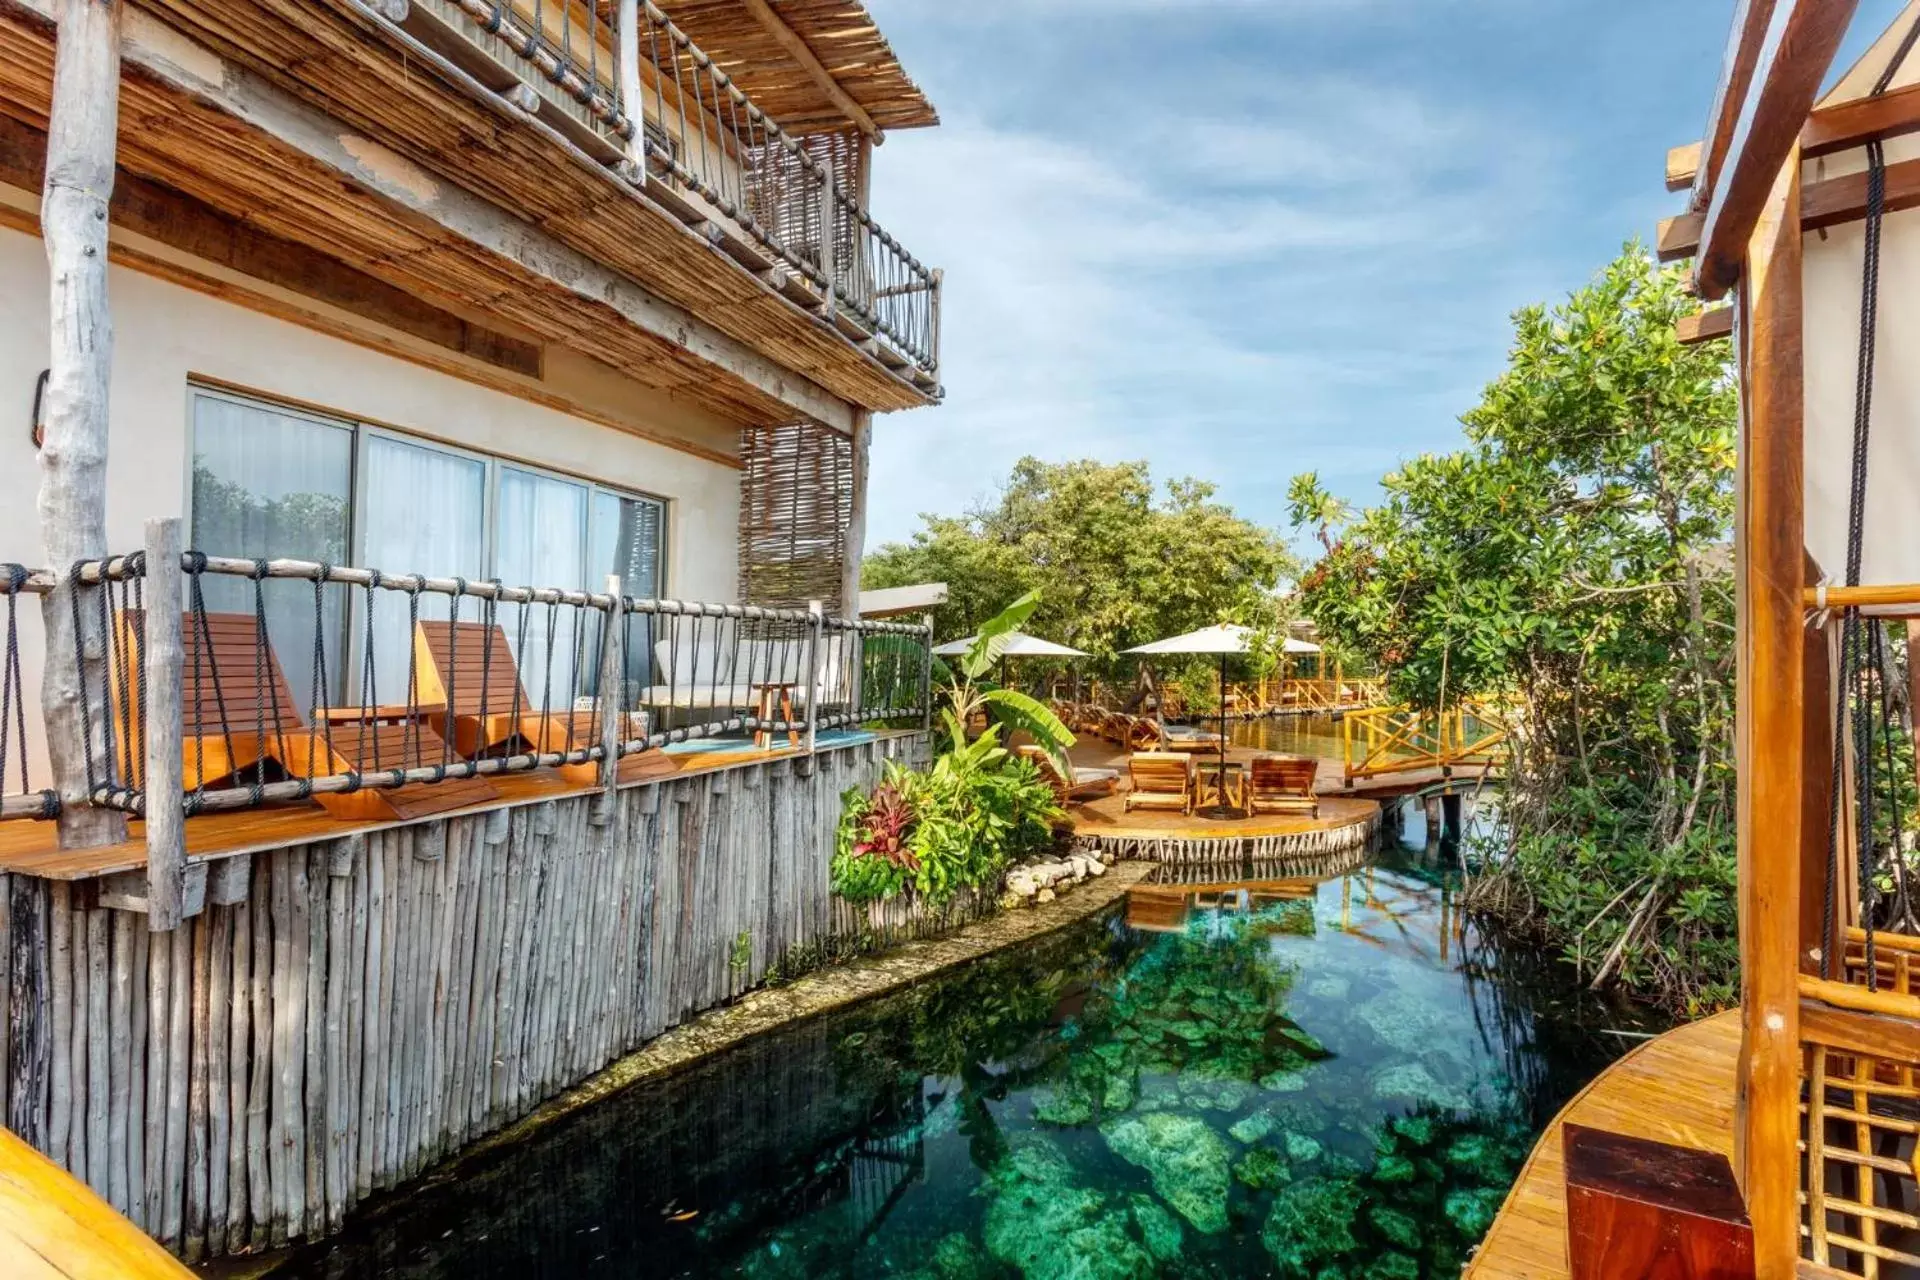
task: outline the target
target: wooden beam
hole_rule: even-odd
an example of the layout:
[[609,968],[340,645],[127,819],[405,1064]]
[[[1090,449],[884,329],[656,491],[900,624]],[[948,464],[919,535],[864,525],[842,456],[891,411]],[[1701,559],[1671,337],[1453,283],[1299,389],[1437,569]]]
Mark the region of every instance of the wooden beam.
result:
[[838,609],[841,617],[856,618],[860,617],[860,587],[861,565],[864,556],[868,503],[868,481],[872,427],[872,413],[857,411],[851,438],[851,477],[852,495],[843,551],[842,579]]
[[1703,225],[1702,215],[1688,212],[1664,219],[1657,225],[1655,250],[1658,261],[1668,263],[1692,257],[1697,252]]
[[1755,227],[1775,187],[1780,169],[1789,154],[1798,155],[1797,143],[1820,86],[1857,7],[1857,0],[1778,0],[1753,69],[1752,81],[1727,150],[1724,169],[1708,175],[1712,179],[1695,273],[1700,298],[1717,302],[1737,280]]
[[1683,345],[1694,345],[1730,337],[1733,329],[1734,308],[1729,305],[1702,310],[1683,317],[1676,323],[1676,336]]
[[[1801,205],[1801,228],[1803,233],[1821,230],[1864,218],[1867,211],[1867,176],[1863,171],[1807,185]],[[1656,253],[1662,263],[1681,260],[1699,253],[1702,223],[1698,215],[1683,214],[1661,221],[1656,235]],[[1890,214],[1920,207],[1920,158],[1887,165],[1885,172],[1884,209]]]
[[[106,474],[113,333],[107,292],[108,204],[114,187],[121,56],[121,0],[64,0],[60,6],[41,222],[49,265],[51,336],[38,502],[46,562],[62,568],[106,554]],[[63,803],[58,833],[63,848],[95,847],[125,840],[126,820],[117,811],[90,805],[90,779],[110,767],[106,742],[110,707],[103,697],[109,668],[99,618],[70,598],[78,588],[63,572],[55,589],[43,598],[46,656],[41,694],[51,768]]]
[[1791,1277],[1798,1252],[1799,1124],[1798,949],[1802,841],[1803,647],[1801,592],[1805,563],[1803,493],[1804,414],[1802,236],[1799,230],[1800,166],[1793,142],[1773,169],[1776,181],[1756,217],[1744,268],[1741,370],[1744,404],[1737,487],[1736,576],[1739,644],[1737,690],[1739,910],[1743,1032],[1738,1163],[1753,1225],[1759,1275]]
[[1699,141],[1672,148],[1668,151],[1666,161],[1666,187],[1671,192],[1683,191],[1693,186],[1701,165],[1704,143]]
[[765,0],[743,0],[744,6],[757,23],[787,52],[825,94],[835,107],[864,134],[876,142],[883,141],[884,135],[867,111],[851,98],[802,38],[787,25]]
[[1777,0],[1738,0],[1717,88],[1702,145],[1702,157],[1693,182],[1694,193],[1691,208],[1703,212],[1712,195],[1729,150],[1740,110],[1746,99],[1766,31]]
[[1809,159],[1864,145],[1868,141],[1902,136],[1920,131],[1920,85],[1891,90],[1883,95],[1840,104],[1813,112],[1801,134],[1802,156]]

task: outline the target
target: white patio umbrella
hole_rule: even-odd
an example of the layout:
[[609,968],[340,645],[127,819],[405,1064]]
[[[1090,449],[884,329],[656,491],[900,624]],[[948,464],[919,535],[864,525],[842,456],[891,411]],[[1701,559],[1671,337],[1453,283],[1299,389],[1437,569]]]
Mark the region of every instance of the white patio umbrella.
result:
[[[1219,659],[1219,758],[1224,776],[1227,730],[1225,709],[1226,665],[1228,656],[1249,654],[1258,634],[1250,628],[1237,624],[1217,624],[1213,626],[1128,649],[1124,652],[1143,656],[1166,655],[1217,655]],[[1233,811],[1223,804],[1217,804],[1207,813],[1215,817],[1229,816]],[[1288,639],[1288,645],[1310,643]]]
[[[1087,657],[1085,652],[1021,632],[1010,632],[1001,654],[1001,684],[1006,685],[1006,664],[1008,659],[1031,657]],[[965,654],[977,639],[977,635],[948,642],[937,647],[932,651],[939,656],[957,656]]]

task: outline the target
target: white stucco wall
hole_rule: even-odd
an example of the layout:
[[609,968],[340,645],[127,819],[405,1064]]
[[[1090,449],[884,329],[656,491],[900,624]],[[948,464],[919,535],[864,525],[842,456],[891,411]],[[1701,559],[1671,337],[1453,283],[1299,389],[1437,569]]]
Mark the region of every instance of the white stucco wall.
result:
[[[196,378],[583,477],[669,499],[668,591],[684,598],[729,601],[735,597],[740,472],[729,467],[117,266],[109,274],[115,332],[107,509],[109,544],[116,550],[137,548],[146,519],[185,513],[190,452],[189,381]],[[35,379],[47,363],[47,268],[39,239],[0,227],[0,407],[0,447],[0,560],[42,560],[35,497],[39,473],[28,429]],[[713,437],[715,423],[672,424]],[[562,351],[549,359],[565,375],[570,357]],[[687,410],[661,403],[659,414],[687,417]]]

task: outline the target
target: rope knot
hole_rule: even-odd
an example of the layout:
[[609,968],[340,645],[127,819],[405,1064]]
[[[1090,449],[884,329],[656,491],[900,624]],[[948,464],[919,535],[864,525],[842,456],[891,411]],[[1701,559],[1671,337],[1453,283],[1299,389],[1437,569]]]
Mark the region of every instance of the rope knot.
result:
[[189,550],[183,554],[183,568],[188,574],[197,576],[203,574],[208,566],[208,556],[204,552],[196,550]]
[[7,592],[11,595],[16,595],[22,590],[28,580],[29,574],[24,565],[16,563],[9,563],[4,565],[7,577]]
[[252,571],[249,576],[256,581],[264,581],[268,576],[268,560],[264,558],[258,558],[253,561]]

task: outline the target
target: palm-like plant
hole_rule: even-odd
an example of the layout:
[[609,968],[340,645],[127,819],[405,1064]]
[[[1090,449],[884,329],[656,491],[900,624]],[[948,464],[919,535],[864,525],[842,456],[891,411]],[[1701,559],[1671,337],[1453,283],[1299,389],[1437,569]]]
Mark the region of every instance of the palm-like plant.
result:
[[1039,606],[1041,594],[1035,590],[1019,598],[982,626],[966,652],[951,667],[936,657],[936,675],[948,704],[943,710],[943,722],[956,752],[968,747],[966,726],[975,714],[984,714],[989,721],[989,734],[997,735],[1000,729],[1024,731],[1053,758],[1065,777],[1072,777],[1072,767],[1066,753],[1076,740],[1074,734],[1045,704],[1018,690],[1003,688],[989,678],[1013,636]]

